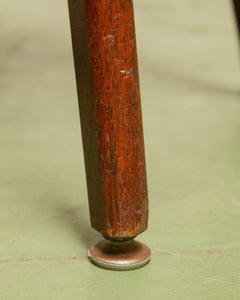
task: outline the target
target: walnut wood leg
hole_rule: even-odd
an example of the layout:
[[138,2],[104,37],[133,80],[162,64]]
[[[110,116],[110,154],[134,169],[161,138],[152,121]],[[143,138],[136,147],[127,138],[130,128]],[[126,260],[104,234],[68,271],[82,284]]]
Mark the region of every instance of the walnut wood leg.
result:
[[91,221],[92,227],[101,233],[106,239],[91,248],[89,254],[95,263],[107,268],[133,268],[143,265],[149,260],[150,252],[148,247],[132,239],[147,229],[148,215],[148,199],[143,134],[139,82],[133,7],[132,0],[69,0],[69,8],[76,79],[78,95],[83,143],[88,192]]

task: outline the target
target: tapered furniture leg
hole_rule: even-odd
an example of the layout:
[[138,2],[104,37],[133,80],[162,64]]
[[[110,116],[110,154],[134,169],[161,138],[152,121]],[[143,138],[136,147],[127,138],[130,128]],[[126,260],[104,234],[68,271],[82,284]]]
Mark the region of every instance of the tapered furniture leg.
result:
[[129,269],[139,267],[147,263],[150,258],[150,251],[148,247],[134,240],[136,236],[147,229],[148,217],[148,199],[144,147],[137,58],[133,6],[132,0],[69,0],[69,8],[75,68],[81,123],[88,193],[91,221],[92,227],[101,233],[105,239],[94,246],[89,251],[89,255],[94,262],[103,267],[113,269]]
[[239,38],[240,41],[240,0],[232,0],[233,6],[235,13],[236,20],[237,26]]

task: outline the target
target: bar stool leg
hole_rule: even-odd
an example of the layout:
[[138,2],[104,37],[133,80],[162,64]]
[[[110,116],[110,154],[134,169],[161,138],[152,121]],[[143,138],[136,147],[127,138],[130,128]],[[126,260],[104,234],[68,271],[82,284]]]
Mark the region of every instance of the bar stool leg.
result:
[[93,262],[105,268],[114,269],[131,269],[139,267],[147,263],[150,258],[150,251],[148,247],[141,243],[134,240],[136,236],[147,229],[148,217],[148,199],[145,160],[139,81],[134,19],[132,0],[69,0],[69,8],[76,78],[84,153],[91,223],[92,227],[101,233],[105,239],[94,246],[89,251],[89,255]]

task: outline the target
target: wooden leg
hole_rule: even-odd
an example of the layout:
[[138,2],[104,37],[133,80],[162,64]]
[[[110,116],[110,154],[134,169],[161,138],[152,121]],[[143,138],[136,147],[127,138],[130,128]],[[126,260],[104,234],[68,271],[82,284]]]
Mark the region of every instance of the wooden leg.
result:
[[232,0],[233,6],[235,13],[237,26],[239,38],[240,40],[240,0]]
[[[147,262],[150,256],[150,250],[143,244],[133,241],[134,237],[147,229],[148,217],[148,199],[143,134],[136,44],[133,8],[132,0],[69,0],[69,8],[75,68],[80,114],[84,153],[91,221],[92,227],[98,231],[107,239],[96,245],[90,249],[90,255],[95,262],[105,267],[116,268],[120,266],[127,268],[133,268]],[[105,253],[111,251],[111,256]]]

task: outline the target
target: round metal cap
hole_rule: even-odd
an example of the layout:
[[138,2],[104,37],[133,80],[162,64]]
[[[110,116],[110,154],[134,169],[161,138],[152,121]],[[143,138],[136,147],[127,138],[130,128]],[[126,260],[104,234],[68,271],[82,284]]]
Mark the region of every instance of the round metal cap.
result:
[[88,255],[92,262],[101,267],[106,269],[117,270],[130,270],[139,268],[143,266],[149,262],[151,255],[151,251],[147,246],[140,242],[133,240],[128,241],[124,242],[114,242],[107,240],[102,240],[96,244],[89,249]]

